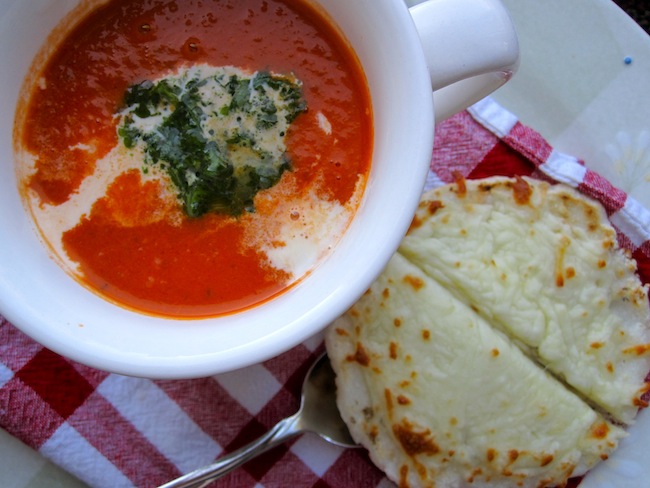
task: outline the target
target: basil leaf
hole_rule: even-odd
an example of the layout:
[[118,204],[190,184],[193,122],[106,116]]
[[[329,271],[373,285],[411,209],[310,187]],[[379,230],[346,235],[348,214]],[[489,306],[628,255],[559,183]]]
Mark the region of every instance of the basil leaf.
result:
[[252,78],[227,73],[224,69],[217,69],[217,74],[202,75],[200,71],[189,77],[189,71],[154,82],[147,80],[132,86],[125,93],[121,124],[118,128],[118,135],[127,148],[132,149],[141,144],[145,158],[145,168],[156,165],[166,172],[177,193],[179,201],[188,217],[199,217],[210,211],[234,215],[254,211],[254,198],[258,192],[272,187],[279,181],[284,171],[291,170],[291,163],[284,148],[285,127],[307,108],[298,82],[266,72],[255,73]]

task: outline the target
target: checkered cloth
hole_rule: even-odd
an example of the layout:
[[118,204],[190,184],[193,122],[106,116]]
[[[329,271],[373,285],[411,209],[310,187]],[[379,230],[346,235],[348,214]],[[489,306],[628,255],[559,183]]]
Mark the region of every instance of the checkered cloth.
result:
[[[297,411],[302,380],[310,364],[323,349],[321,335],[269,361],[242,370],[203,379],[155,381],[110,374],[75,363],[39,346],[0,316],[0,426],[93,487],[154,487],[204,464],[257,438],[281,419]],[[487,99],[438,126],[428,187],[455,180],[458,172],[469,179],[495,175],[525,175],[564,182],[601,201],[619,233],[620,243],[631,251],[639,264],[639,274],[645,283],[650,277],[650,213],[576,159],[557,152],[538,134],[491,100]],[[372,464],[363,449],[343,450],[309,433],[270,451],[221,479],[218,486],[244,488],[251,487],[385,487],[392,486]]]

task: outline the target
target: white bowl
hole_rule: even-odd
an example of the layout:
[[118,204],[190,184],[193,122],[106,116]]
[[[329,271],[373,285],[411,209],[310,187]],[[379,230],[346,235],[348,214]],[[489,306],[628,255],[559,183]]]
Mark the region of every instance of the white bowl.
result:
[[[413,20],[403,2],[392,0],[326,0],[320,1],[354,46],[368,80],[374,110],[374,141],[372,166],[365,194],[353,221],[336,248],[316,269],[290,290],[263,304],[233,315],[189,321],[159,318],[133,312],[103,300],[70,277],[50,256],[19,196],[13,161],[13,116],[3,117],[0,125],[0,313],[24,332],[57,353],[87,365],[117,373],[154,378],[188,378],[205,376],[250,365],[273,357],[314,335],[345,311],[370,285],[393,253],[409,225],[423,186],[432,150],[434,124],[430,74]],[[0,44],[6,47],[0,53],[0,106],[2,113],[14,115],[21,86],[35,56],[58,21],[78,3],[74,0],[0,0]]]

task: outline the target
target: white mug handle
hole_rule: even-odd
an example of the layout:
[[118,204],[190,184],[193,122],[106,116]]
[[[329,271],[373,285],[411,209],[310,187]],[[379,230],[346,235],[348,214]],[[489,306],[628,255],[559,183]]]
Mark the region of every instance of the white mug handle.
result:
[[429,0],[409,8],[422,43],[434,93],[435,122],[438,123],[463,110],[494,91],[510,79],[517,69],[519,61],[519,47],[516,33],[508,12],[499,0]]

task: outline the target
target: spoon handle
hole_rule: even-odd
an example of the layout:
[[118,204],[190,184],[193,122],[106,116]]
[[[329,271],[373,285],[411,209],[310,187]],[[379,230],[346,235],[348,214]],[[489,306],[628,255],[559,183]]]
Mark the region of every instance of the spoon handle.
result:
[[200,488],[219,478],[253,458],[262,453],[286,441],[292,437],[302,432],[299,420],[299,413],[280,421],[266,433],[257,439],[235,451],[218,459],[213,463],[197,469],[176,479],[162,485],[158,488]]

